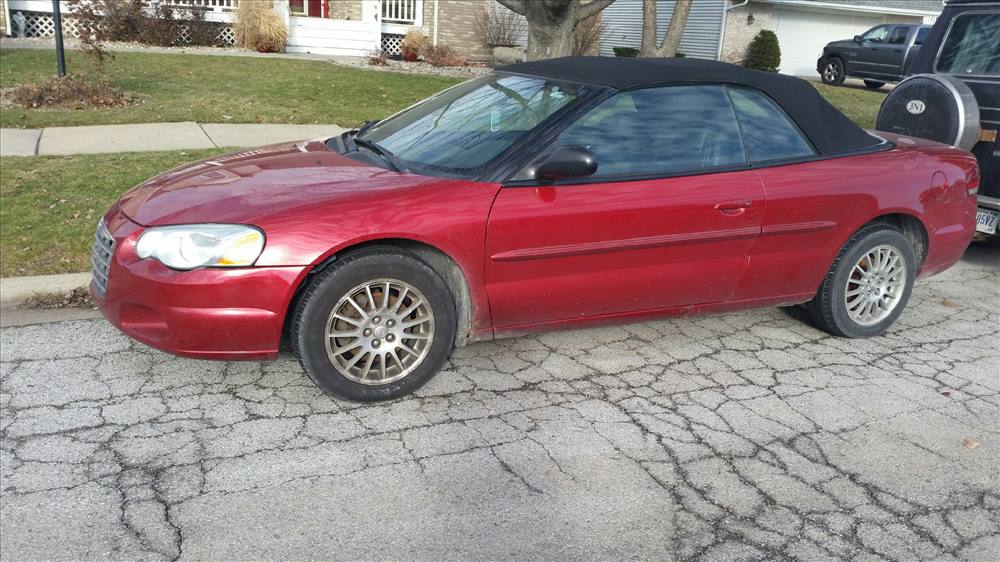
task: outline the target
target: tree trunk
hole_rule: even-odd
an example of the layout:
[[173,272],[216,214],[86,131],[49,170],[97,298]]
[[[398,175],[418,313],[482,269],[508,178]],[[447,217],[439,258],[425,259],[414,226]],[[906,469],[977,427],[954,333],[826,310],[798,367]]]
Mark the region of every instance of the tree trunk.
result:
[[529,61],[569,56],[573,54],[575,22],[567,20],[553,25],[528,25],[528,37],[526,57]]
[[672,15],[667,32],[660,46],[657,50],[656,55],[663,57],[675,57],[677,53],[692,4],[692,0],[677,0]]
[[577,24],[581,21],[595,15],[616,0],[590,0],[586,2],[579,0],[498,0],[498,2],[514,12],[525,16],[528,26],[527,60],[533,60],[569,56],[573,54],[574,34]]
[[651,57],[656,55],[657,25],[657,0],[643,0],[643,21],[641,42],[641,46],[639,55],[643,57]]

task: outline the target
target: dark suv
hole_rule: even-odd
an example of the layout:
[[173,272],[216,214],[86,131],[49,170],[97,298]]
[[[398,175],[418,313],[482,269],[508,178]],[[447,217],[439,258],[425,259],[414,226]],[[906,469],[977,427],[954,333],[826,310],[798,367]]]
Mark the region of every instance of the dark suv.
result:
[[905,75],[931,30],[931,26],[915,24],[882,24],[874,27],[852,39],[836,41],[826,45],[821,56],[817,62],[817,70],[820,74],[823,82],[830,85],[841,85],[847,76],[864,79],[865,86],[874,89],[881,88],[887,82],[900,80]]
[[997,137],[1000,126],[1000,0],[947,0],[943,11],[925,40],[922,50],[913,61],[908,73],[913,75],[897,85],[884,100],[877,119],[876,129],[934,140],[971,151],[978,160],[980,172],[978,196],[977,230],[983,235],[1000,237],[1000,144]]

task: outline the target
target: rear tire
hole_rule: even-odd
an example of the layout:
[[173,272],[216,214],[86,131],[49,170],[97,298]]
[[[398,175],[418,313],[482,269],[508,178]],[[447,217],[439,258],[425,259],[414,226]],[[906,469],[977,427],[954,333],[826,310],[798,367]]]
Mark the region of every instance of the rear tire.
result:
[[846,77],[845,67],[843,61],[838,57],[830,57],[824,61],[822,69],[820,73],[823,83],[834,86],[839,86],[845,81]]
[[847,242],[834,262],[814,298],[807,306],[816,325],[825,331],[837,336],[853,338],[871,337],[881,334],[893,324],[902,312],[910,296],[916,273],[916,254],[910,240],[901,232],[885,224],[873,223],[862,228]]
[[876,90],[882,88],[886,83],[884,82],[869,80],[864,80],[865,88]]
[[308,376],[324,390],[339,397],[359,401],[387,400],[409,394],[430,380],[446,362],[454,346],[457,318],[453,296],[440,276],[423,261],[394,247],[375,247],[348,254],[321,273],[311,282],[296,307],[291,327],[291,341],[294,352]]

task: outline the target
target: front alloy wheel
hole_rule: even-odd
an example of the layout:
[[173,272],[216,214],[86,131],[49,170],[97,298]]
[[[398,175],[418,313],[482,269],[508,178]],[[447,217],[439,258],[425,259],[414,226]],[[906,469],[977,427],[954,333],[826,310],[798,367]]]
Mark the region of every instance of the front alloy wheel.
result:
[[334,395],[353,400],[372,401],[396,398],[409,393],[428,381],[445,363],[453,347],[457,325],[454,299],[447,285],[433,269],[415,256],[394,247],[373,247],[345,254],[313,279],[299,299],[291,324],[291,343],[303,369],[320,387]]
[[360,384],[381,385],[399,380],[415,370],[427,356],[434,339],[434,315],[429,303],[419,290],[405,281],[394,279],[378,279],[354,287],[334,306],[327,321],[326,338],[326,350],[331,364],[345,377]]

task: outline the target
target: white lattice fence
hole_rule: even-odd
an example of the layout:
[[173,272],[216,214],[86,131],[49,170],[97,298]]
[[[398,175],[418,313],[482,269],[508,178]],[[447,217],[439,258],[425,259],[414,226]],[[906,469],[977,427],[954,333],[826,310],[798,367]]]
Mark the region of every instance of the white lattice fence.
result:
[[404,36],[399,34],[389,34],[383,33],[381,37],[381,48],[384,53],[391,55],[400,55],[402,51],[401,47]]
[[[20,12],[24,17],[24,29],[26,37],[52,37],[55,33],[55,27],[53,17],[51,13],[39,12]],[[64,17],[62,21],[63,33],[65,37],[79,38],[80,32],[77,20]],[[16,12],[11,14],[13,21],[17,21]]]
[[[55,27],[52,14],[43,12],[20,12],[24,17],[25,37],[53,37],[55,33]],[[220,45],[230,46],[235,44],[235,36],[231,25],[219,23],[207,23],[217,29],[216,39]],[[64,37],[79,38],[82,22],[71,17],[63,17],[62,22]],[[179,30],[181,43],[186,44],[190,42],[190,32],[188,26],[182,25]],[[15,20],[14,13],[11,20]]]
[[221,25],[217,38],[220,45],[232,46],[235,45],[235,33],[231,25]]

